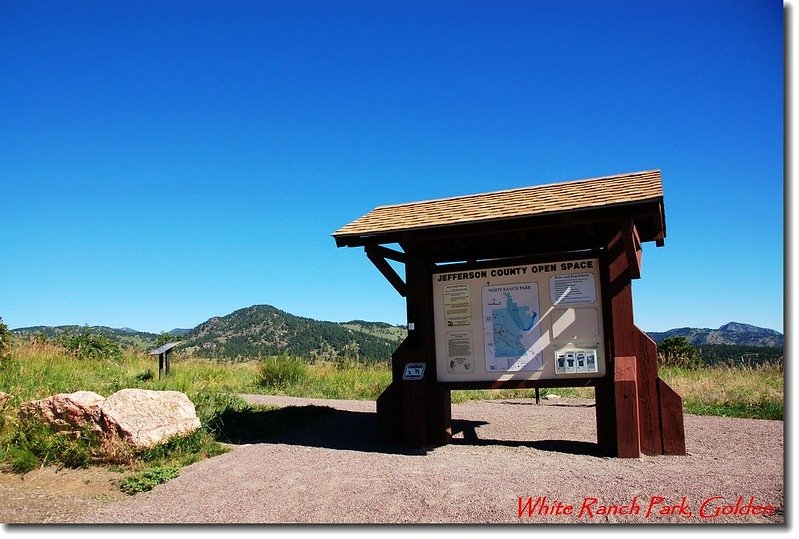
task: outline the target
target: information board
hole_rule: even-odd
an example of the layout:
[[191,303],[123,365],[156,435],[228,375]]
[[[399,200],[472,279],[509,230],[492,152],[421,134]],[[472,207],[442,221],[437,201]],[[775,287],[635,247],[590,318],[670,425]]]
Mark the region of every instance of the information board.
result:
[[605,375],[605,359],[598,259],[580,259],[516,265],[441,271],[433,274],[433,286],[437,379],[443,382],[524,380],[599,377]]

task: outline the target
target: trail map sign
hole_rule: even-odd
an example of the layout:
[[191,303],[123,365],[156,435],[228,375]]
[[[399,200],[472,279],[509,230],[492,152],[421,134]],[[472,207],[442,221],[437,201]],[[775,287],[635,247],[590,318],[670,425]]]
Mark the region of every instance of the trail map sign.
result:
[[438,273],[432,275],[437,377],[441,382],[527,380],[562,378],[598,377],[605,374],[601,295],[597,287],[599,280],[599,261],[595,258],[504,266],[472,267]]

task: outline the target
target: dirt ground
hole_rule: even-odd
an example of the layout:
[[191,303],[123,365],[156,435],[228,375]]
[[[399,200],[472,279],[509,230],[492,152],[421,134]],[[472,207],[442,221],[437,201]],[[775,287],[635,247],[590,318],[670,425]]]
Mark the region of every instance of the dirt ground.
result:
[[[10,504],[0,504],[0,520],[7,523],[208,523],[253,524],[276,523],[585,523],[784,524],[783,422],[691,416],[685,416],[688,455],[616,459],[601,456],[595,443],[595,413],[591,400],[565,399],[538,406],[528,400],[470,402],[453,406],[454,439],[450,445],[425,451],[408,451],[376,441],[375,402],[248,396],[250,402],[290,405],[314,404],[333,407],[335,411],[289,431],[270,441],[237,446],[232,452],[186,467],[179,477],[147,493],[127,497],[110,483],[120,478],[107,470],[38,470],[23,476],[0,474],[0,498]],[[773,508],[773,514],[754,514],[747,507]]]
[[129,497],[120,491],[116,483],[121,479],[122,474],[110,471],[106,468],[96,467],[88,469],[77,469],[46,467],[22,475],[5,472],[0,473],[0,523],[55,523],[72,522],[88,510],[99,510],[102,506]]

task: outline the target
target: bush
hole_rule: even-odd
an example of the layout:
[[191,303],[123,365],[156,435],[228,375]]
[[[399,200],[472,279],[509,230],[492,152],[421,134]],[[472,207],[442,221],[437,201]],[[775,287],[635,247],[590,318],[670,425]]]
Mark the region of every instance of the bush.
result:
[[232,392],[222,391],[203,390],[192,396],[191,399],[195,406],[196,413],[201,422],[202,428],[211,434],[216,436],[216,430],[218,426],[220,417],[228,410],[237,410],[246,408],[247,404],[242,398]]
[[180,453],[187,454],[195,454],[202,451],[205,443],[204,436],[204,432],[200,429],[187,436],[174,437],[169,439],[164,442],[153,447],[140,449],[136,453],[137,459],[146,462],[151,462],[171,458]]
[[88,333],[66,333],[59,340],[68,353],[80,359],[101,359],[105,358],[116,359],[120,359],[122,355],[121,349],[117,343],[105,335]]
[[157,348],[171,342],[178,342],[182,340],[182,337],[168,333],[160,333],[156,339],[155,343],[155,347]]
[[155,377],[154,372],[152,369],[147,369],[147,370],[135,376],[135,380],[140,382],[144,382],[154,380]]
[[175,466],[157,466],[126,478],[122,482],[120,489],[124,492],[131,495],[152,490],[154,487],[178,476],[180,472],[179,468]]
[[300,385],[308,380],[309,376],[308,366],[302,361],[296,358],[282,356],[278,358],[272,358],[264,360],[260,363],[258,370],[258,378],[257,382],[259,386],[280,389],[284,389],[290,386],[296,385]]
[[96,457],[100,443],[98,435],[87,429],[79,433],[63,432],[55,432],[48,426],[37,421],[25,421],[20,423],[19,427],[12,437],[12,448],[6,456],[14,470],[35,467],[39,465],[60,464],[73,468],[85,468],[91,465]]
[[4,460],[8,462],[11,468],[15,473],[23,474],[40,466],[40,461],[34,454],[27,450],[12,447],[7,452]]
[[9,331],[7,325],[2,321],[2,317],[0,317],[0,360],[6,357],[10,349],[13,338],[13,334]]
[[660,364],[664,366],[694,369],[703,366],[697,349],[685,337],[669,337],[660,342],[657,347]]

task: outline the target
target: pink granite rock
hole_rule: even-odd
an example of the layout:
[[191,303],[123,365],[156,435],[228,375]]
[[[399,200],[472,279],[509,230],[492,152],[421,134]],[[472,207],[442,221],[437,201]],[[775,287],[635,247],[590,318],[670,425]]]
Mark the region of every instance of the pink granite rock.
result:
[[47,397],[40,400],[24,402],[20,407],[19,417],[24,420],[37,420],[49,425],[56,431],[73,430],[79,430],[88,425],[92,430],[100,431],[101,405],[105,399],[99,394],[89,391],[79,391],[72,393],[63,393]]
[[115,436],[134,447],[141,448],[151,447],[166,441],[171,437],[189,435],[200,427],[200,422],[196,414],[194,405],[185,394],[177,391],[157,391],[138,389],[123,389],[113,394],[103,401],[101,408],[103,429],[106,434]]

